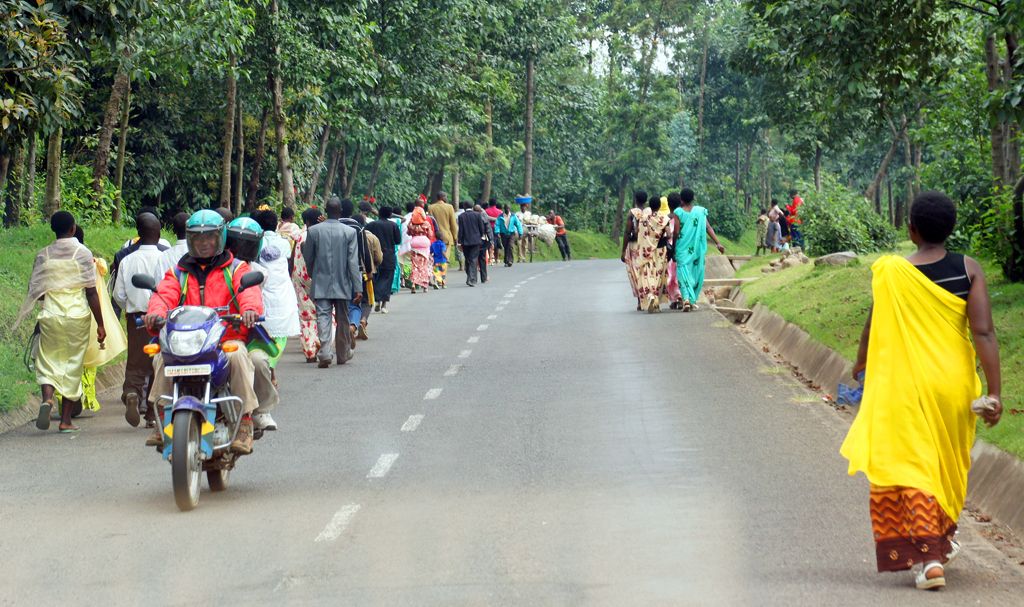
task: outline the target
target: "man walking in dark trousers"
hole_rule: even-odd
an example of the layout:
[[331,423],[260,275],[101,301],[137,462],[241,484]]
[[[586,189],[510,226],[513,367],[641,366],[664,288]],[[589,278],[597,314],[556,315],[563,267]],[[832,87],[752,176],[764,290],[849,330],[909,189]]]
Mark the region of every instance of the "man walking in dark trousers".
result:
[[[153,378],[153,364],[149,356],[142,349],[153,339],[145,326],[136,326],[136,321],[147,313],[151,291],[137,288],[132,284],[132,277],[136,274],[148,274],[158,284],[163,278],[161,250],[157,247],[161,232],[161,223],[154,214],[144,213],[138,217],[136,224],[139,238],[136,249],[121,260],[113,291],[113,298],[121,309],[126,312],[127,357],[122,392],[122,400],[126,407],[125,418],[131,426],[137,427],[141,420],[140,406],[147,401],[148,392]],[[147,428],[155,424],[155,410],[146,409]]]
[[459,247],[465,255],[467,276],[467,286],[473,287],[477,282],[478,261],[485,241],[484,236],[487,232],[487,226],[483,214],[469,209],[458,218],[458,239]]

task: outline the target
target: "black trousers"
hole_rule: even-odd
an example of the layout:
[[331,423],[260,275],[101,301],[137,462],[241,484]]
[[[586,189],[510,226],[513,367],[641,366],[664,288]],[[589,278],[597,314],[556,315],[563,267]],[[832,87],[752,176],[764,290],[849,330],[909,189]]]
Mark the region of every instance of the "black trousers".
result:
[[487,254],[490,249],[490,243],[485,241],[481,246],[478,256],[478,264],[481,282],[485,282],[488,278],[487,267]]
[[467,277],[467,284],[475,284],[477,281],[478,261],[480,256],[482,245],[477,244],[475,245],[463,245],[463,250],[465,258]]
[[555,239],[558,245],[560,253],[564,261],[571,257],[571,253],[568,242],[566,233],[561,235],[556,235]]
[[502,234],[501,236],[502,246],[504,250],[504,261],[506,265],[511,265],[515,261],[516,235],[514,234]]
[[[140,403],[146,402],[154,373],[152,359],[142,350],[153,339],[146,328],[136,326],[136,319],[140,318],[145,315],[141,313],[127,313],[126,318],[127,356],[122,393],[122,403],[129,392],[134,392],[140,397]],[[146,404],[142,404],[143,409]]]

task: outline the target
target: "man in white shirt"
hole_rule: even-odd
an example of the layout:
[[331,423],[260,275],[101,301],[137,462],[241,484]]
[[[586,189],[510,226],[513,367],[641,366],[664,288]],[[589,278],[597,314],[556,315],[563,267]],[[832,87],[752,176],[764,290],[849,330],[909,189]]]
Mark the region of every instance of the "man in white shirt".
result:
[[187,223],[190,217],[188,213],[181,212],[174,216],[172,220],[172,229],[177,239],[176,244],[162,253],[159,267],[160,273],[157,279],[159,281],[167,271],[176,267],[181,258],[188,253],[188,247],[186,239],[186,231]]
[[[152,384],[153,368],[151,358],[142,350],[152,339],[145,327],[136,327],[136,320],[147,313],[151,291],[132,286],[132,277],[136,274],[149,274],[158,284],[163,276],[160,267],[162,253],[157,245],[160,238],[161,224],[155,215],[147,213],[139,216],[136,223],[139,236],[138,248],[122,259],[113,290],[114,301],[126,312],[127,338],[127,357],[122,394],[122,400],[126,406],[125,418],[132,427],[139,426],[141,419],[140,405],[147,400],[148,387]],[[147,427],[155,426],[155,410],[146,410]]]

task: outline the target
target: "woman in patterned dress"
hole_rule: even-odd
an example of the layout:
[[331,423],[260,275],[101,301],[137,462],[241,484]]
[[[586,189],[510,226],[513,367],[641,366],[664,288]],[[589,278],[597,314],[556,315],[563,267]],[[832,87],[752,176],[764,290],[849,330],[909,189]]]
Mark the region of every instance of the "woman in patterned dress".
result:
[[412,294],[416,294],[416,286],[422,287],[424,293],[426,292],[432,276],[432,259],[430,253],[430,246],[433,239],[433,229],[422,208],[416,207],[413,212],[408,229],[410,238],[412,268],[410,277]]
[[662,205],[661,198],[651,198],[647,209],[639,217],[637,247],[639,256],[636,272],[638,292],[641,299],[641,307],[651,313],[660,312],[660,304],[667,301],[667,261],[665,245],[659,246],[659,242],[667,233],[670,221],[667,215],[663,215],[658,212]]
[[292,255],[293,263],[292,278],[296,291],[299,314],[302,347],[307,363],[317,362],[317,352],[321,349],[316,324],[316,312],[313,300],[308,296],[311,282],[302,253],[302,245],[306,237],[308,228],[323,220],[322,212],[314,207],[303,211],[302,216],[304,227],[295,238],[295,244]]

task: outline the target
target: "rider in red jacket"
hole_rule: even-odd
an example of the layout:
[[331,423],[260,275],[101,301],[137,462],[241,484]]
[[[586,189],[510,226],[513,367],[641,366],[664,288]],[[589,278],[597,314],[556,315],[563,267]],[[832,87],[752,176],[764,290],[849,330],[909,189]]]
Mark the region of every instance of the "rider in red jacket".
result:
[[[234,452],[251,453],[253,428],[251,414],[259,404],[253,388],[254,366],[248,354],[245,341],[249,330],[263,312],[262,293],[257,287],[241,291],[240,278],[250,271],[248,263],[236,261],[230,251],[225,250],[225,228],[223,218],[214,211],[204,210],[196,213],[189,220],[186,231],[189,252],[164,277],[157,287],[157,294],[150,299],[149,306],[143,321],[152,335],[159,334],[159,320],[167,317],[169,309],[182,305],[217,307],[228,306],[228,314],[241,314],[242,322],[239,328],[228,327],[222,340],[222,347],[226,345],[236,346],[233,350],[225,352],[230,368],[229,379],[232,393],[243,400],[243,419],[231,448]],[[150,395],[154,400],[160,396],[170,394],[173,388],[172,381],[164,375],[162,354],[154,356],[154,379]],[[147,445],[161,446],[164,440],[158,428],[147,441]]]

